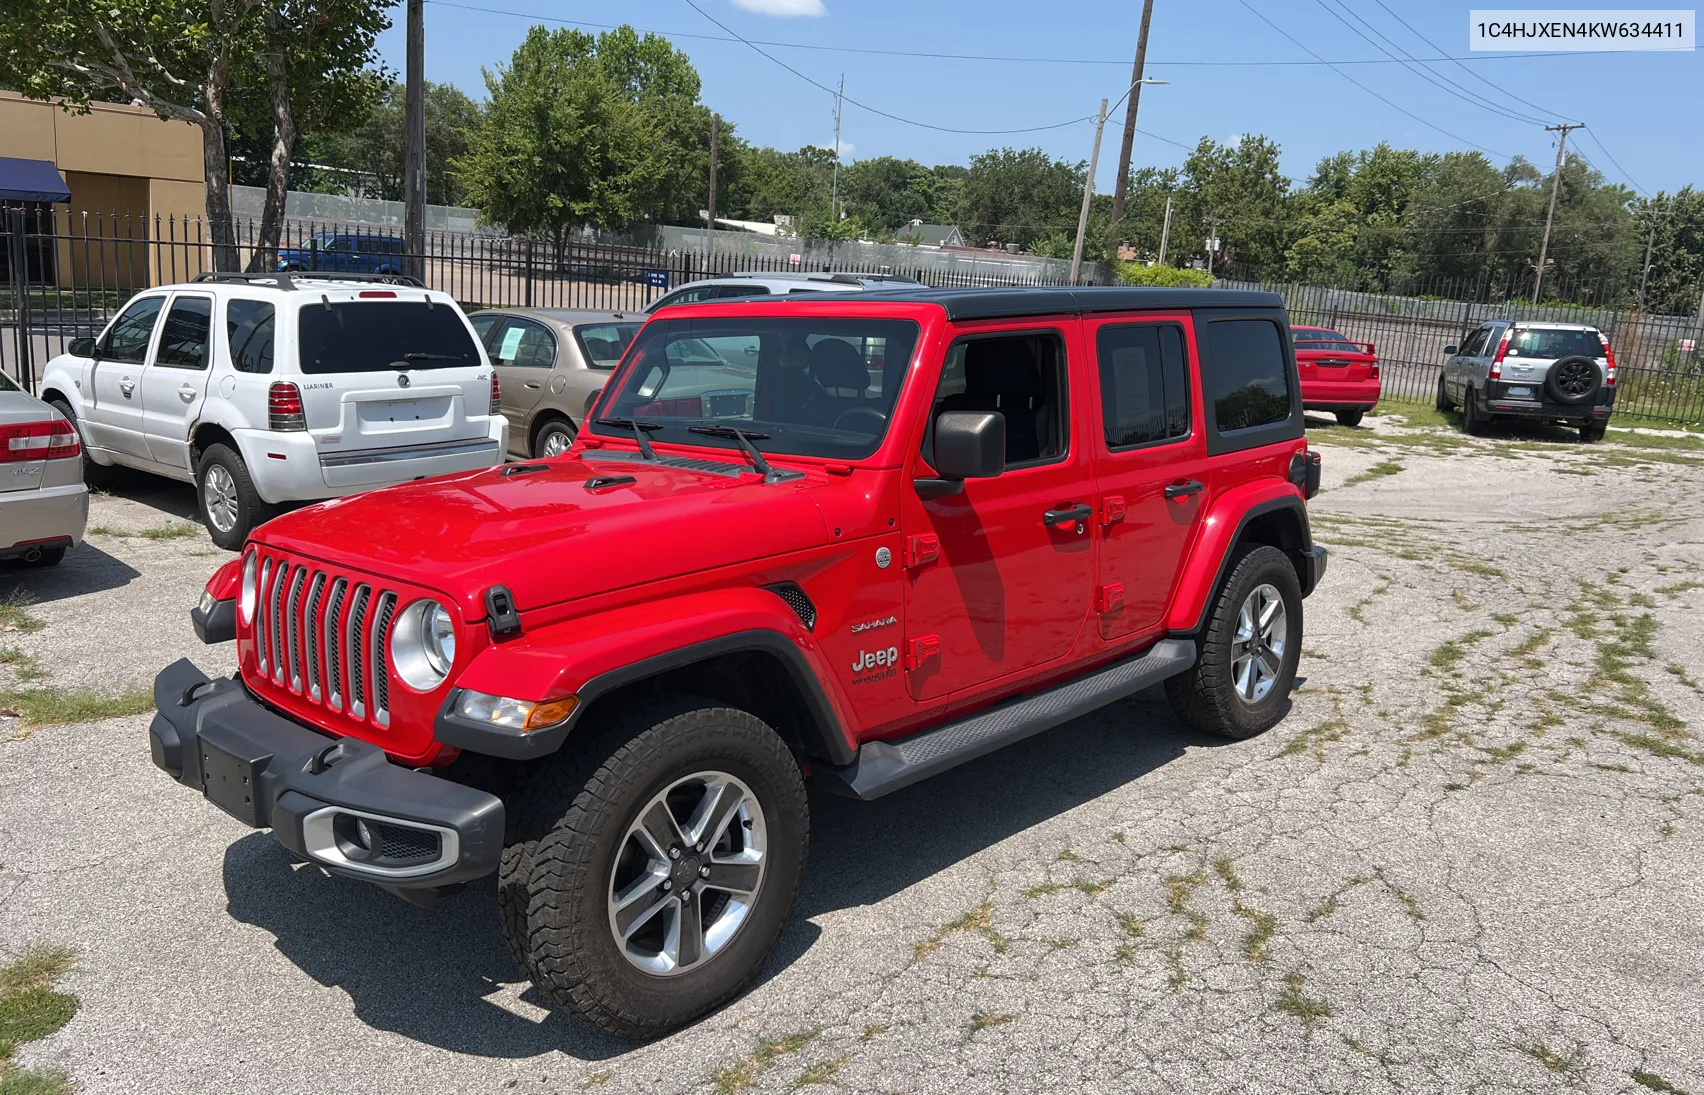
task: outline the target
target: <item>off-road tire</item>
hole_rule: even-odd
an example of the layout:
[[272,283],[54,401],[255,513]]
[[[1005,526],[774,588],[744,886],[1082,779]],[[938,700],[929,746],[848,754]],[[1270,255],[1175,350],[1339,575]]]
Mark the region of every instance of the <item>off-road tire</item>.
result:
[[[230,551],[239,551],[253,530],[274,515],[275,509],[259,496],[240,454],[224,443],[215,443],[205,449],[197,462],[195,480],[198,514],[216,545]],[[206,504],[207,478],[215,467],[222,468],[233,483],[236,501],[235,523],[230,529],[221,530],[208,513]]]
[[1337,423],[1341,426],[1351,428],[1358,426],[1362,420],[1365,412],[1359,408],[1352,410],[1341,410],[1334,412]]
[[549,439],[554,435],[560,435],[563,439],[563,451],[575,441],[577,432],[572,422],[564,418],[553,418],[542,426],[534,439],[531,454],[534,459],[546,458]]
[[86,436],[82,435],[79,423],[74,411],[67,402],[61,399],[49,401],[49,405],[70,423],[77,433],[82,450],[82,476],[85,484],[92,487],[100,487],[110,481],[111,469],[97,463],[89,456],[89,446]]
[[[1229,574],[1212,605],[1205,630],[1198,642],[1198,658],[1192,669],[1167,679],[1164,689],[1173,711],[1182,722],[1200,731],[1236,740],[1252,738],[1276,724],[1285,714],[1299,659],[1303,631],[1301,587],[1291,560],[1275,547],[1247,544],[1229,568]],[[1275,683],[1262,701],[1246,703],[1237,693],[1232,668],[1232,644],[1237,631],[1239,609],[1252,592],[1265,583],[1276,588],[1283,602],[1287,623],[1284,651]]]
[[1472,387],[1464,391],[1461,428],[1464,433],[1473,436],[1479,436],[1484,433],[1487,419],[1478,410],[1478,398]]
[[1453,410],[1453,405],[1447,395],[1445,378],[1441,372],[1438,381],[1435,402],[1435,409],[1441,413]]
[[1597,363],[1593,358],[1578,354],[1565,356],[1553,362],[1546,374],[1543,385],[1545,394],[1556,402],[1568,405],[1585,405],[1595,400],[1603,387],[1604,377]]
[[[499,906],[510,947],[541,994],[608,1032],[634,1039],[656,1038],[729,1002],[751,982],[774,950],[797,899],[808,842],[809,811],[797,759],[773,729],[750,713],[700,697],[676,695],[613,710],[575,732],[579,740],[536,771],[513,797],[511,840],[499,867]],[[747,784],[763,809],[768,835],[763,879],[750,914],[726,945],[696,968],[667,977],[645,973],[624,958],[610,929],[607,904],[615,858],[638,811],[671,782],[703,770],[725,771]]]
[[1581,422],[1579,426],[1581,443],[1594,443],[1604,439],[1607,429],[1607,420],[1587,420]]

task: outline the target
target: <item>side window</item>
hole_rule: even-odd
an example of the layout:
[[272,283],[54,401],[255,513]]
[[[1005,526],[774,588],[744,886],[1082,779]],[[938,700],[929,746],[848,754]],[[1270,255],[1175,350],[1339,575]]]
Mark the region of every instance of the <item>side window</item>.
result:
[[226,321],[227,340],[232,364],[237,371],[256,374],[266,374],[272,372],[275,323],[275,308],[271,302],[242,299],[233,299],[227,302]]
[[477,313],[468,318],[476,334],[477,339],[489,348],[490,342],[490,334],[501,317],[491,313]]
[[208,364],[211,306],[211,298],[196,296],[179,296],[173,302],[166,318],[154,364],[166,367],[199,370],[205,369]]
[[1282,422],[1291,415],[1291,397],[1286,357],[1279,327],[1268,319],[1227,319],[1206,324],[1206,332],[1211,368],[1204,371],[1204,394],[1218,431],[1223,434]]
[[490,355],[496,365],[549,368],[555,363],[555,338],[542,324],[510,318],[501,331]]
[[[1068,445],[1064,340],[1057,330],[963,339],[949,349],[931,415],[931,425],[938,414],[950,411],[999,411],[1006,419],[1006,455],[1008,468],[1043,463],[1065,454]],[[933,429],[925,436],[925,459],[933,460]]]
[[765,286],[757,284],[749,285],[729,285],[717,287],[715,291],[704,299],[728,298],[770,294],[770,290]]
[[164,297],[140,298],[127,307],[104,338],[100,356],[107,361],[140,364],[144,362],[153,331],[164,304]]
[[1490,331],[1490,327],[1482,327],[1471,334],[1459,350],[1460,355],[1468,357],[1478,356],[1484,351]]
[[1176,324],[1147,324],[1132,326],[1105,326],[1097,333],[1097,353],[1104,435],[1108,449],[1115,450],[1188,436],[1190,429],[1189,374],[1183,329]]

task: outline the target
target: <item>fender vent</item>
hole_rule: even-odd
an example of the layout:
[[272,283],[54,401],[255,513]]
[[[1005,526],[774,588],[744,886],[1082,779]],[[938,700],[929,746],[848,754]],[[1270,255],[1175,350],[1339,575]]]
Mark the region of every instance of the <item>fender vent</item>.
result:
[[808,631],[813,631],[816,620],[816,607],[800,586],[793,582],[783,582],[762,587],[774,593],[787,603],[796,616]]

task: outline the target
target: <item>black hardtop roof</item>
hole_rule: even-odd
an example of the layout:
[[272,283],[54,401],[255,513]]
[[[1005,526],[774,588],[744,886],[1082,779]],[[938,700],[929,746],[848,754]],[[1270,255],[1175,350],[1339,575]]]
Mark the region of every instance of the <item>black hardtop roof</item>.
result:
[[[1075,287],[1014,286],[981,288],[947,288],[913,287],[872,290],[844,298],[834,298],[834,303],[850,305],[873,302],[915,302],[941,305],[952,320],[1157,309],[1229,308],[1234,309],[1282,309],[1284,300],[1276,293],[1242,290],[1107,286]],[[797,299],[821,301],[822,297]]]

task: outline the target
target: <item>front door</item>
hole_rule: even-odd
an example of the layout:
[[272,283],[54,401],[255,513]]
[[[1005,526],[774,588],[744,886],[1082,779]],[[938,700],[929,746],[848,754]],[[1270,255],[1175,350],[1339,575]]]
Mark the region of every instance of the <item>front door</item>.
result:
[[503,412],[509,421],[512,447],[531,453],[526,433],[532,412],[541,399],[557,354],[556,338],[546,326],[533,320],[506,317],[491,336],[489,353],[500,382]]
[[1208,480],[1204,430],[1194,424],[1196,356],[1189,314],[1096,320],[1085,324],[1085,345],[1094,354],[1097,410],[1092,420],[1099,428],[1083,443],[1095,445],[1099,493],[1095,524],[1102,539],[1097,564],[1095,605],[1101,637],[1109,641],[1153,631],[1161,625],[1183,559],[1199,530]]
[[142,378],[143,422],[151,459],[185,472],[190,472],[189,444],[191,426],[197,419],[204,400],[212,354],[210,340],[213,300],[209,296],[179,293],[173,297],[160,332],[158,344]]
[[899,654],[914,699],[936,699],[1065,660],[1089,616],[1094,546],[1089,520],[1094,500],[1087,431],[1070,427],[1088,419],[1080,364],[1069,361],[1080,323],[1073,317],[1004,330],[992,325],[963,328],[947,354],[921,453],[913,458],[912,478],[931,478],[933,416],[952,410],[998,410],[1006,418],[1007,468],[998,478],[966,481],[959,493],[924,500],[908,485],[902,492],[902,520],[906,546],[905,642]]
[[145,460],[149,458],[144,432],[142,377],[157,323],[166,302],[165,296],[155,295],[133,299],[100,340],[95,362],[91,370],[90,391],[86,393],[83,419],[89,442],[105,450]]

